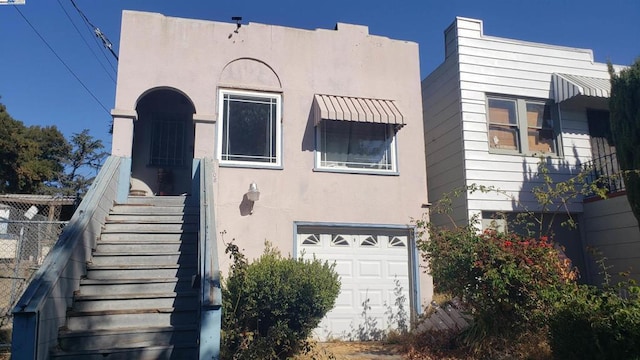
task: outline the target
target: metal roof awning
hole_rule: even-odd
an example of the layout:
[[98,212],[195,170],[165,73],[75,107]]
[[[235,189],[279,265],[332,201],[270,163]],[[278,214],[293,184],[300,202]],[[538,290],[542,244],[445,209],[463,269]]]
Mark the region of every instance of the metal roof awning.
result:
[[333,120],[376,123],[384,123],[401,126],[405,126],[404,117],[393,100],[388,100],[340,96],[315,94],[313,103],[315,115],[315,125],[319,124],[321,120]]
[[609,98],[611,90],[610,79],[596,78],[567,74],[557,73],[552,74],[552,82],[554,95],[554,100],[558,103],[567,100],[576,96],[584,96],[602,98]]

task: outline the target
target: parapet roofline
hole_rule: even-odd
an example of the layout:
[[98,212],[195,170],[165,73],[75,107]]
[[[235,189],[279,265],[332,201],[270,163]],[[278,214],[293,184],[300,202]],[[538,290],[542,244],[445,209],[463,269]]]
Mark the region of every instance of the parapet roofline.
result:
[[[242,25],[242,27],[259,26],[276,27],[296,30],[301,31],[316,32],[332,32],[358,34],[365,36],[368,36],[389,39],[396,41],[415,42],[415,41],[396,39],[392,39],[386,36],[370,34],[368,25],[363,25],[337,22],[333,28],[322,28],[308,29],[291,27],[287,26],[261,23],[248,21],[248,23]],[[196,22],[214,23],[226,26],[231,26],[236,27],[238,23],[203,19],[189,18],[166,15],[161,13],[135,10],[122,10],[123,17],[127,14],[152,16],[167,19]]]

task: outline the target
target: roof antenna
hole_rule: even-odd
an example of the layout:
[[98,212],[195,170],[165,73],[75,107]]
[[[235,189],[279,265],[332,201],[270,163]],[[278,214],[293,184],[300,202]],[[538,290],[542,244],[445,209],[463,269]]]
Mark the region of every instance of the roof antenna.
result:
[[233,16],[232,19],[234,21],[236,21],[237,27],[235,31],[233,32],[238,33],[238,31],[242,25],[240,22],[242,19],[242,17],[237,16]]

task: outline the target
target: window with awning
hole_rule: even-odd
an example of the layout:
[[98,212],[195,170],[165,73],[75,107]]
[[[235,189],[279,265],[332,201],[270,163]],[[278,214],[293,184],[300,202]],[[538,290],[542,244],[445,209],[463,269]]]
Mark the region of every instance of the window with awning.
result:
[[382,173],[397,173],[396,145],[396,133],[404,124],[404,117],[393,100],[388,100],[316,94],[314,98],[314,109],[317,141],[316,142],[316,169],[355,172]]
[[583,96],[599,98],[609,98],[611,90],[610,83],[610,79],[589,77],[569,74],[555,73],[552,76],[553,94],[555,102],[559,103],[577,96]]

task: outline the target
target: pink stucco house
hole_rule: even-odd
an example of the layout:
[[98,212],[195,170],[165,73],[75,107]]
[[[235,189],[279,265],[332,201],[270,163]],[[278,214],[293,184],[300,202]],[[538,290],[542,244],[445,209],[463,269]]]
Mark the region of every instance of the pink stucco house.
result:
[[[399,279],[414,312],[431,299],[432,287],[415,250],[415,232],[410,219],[422,216],[427,198],[418,48],[418,44],[369,34],[367,26],[338,23],[335,29],[304,30],[253,23],[238,24],[166,17],[160,14],[124,11],[115,110],[112,154],[131,160],[130,190],[137,195],[155,196],[191,193],[193,159],[214,158],[215,225],[219,234],[217,244],[220,255],[224,253],[224,242],[235,241],[251,258],[261,254],[265,240],[272,243],[284,253],[299,256],[302,252],[336,263],[342,279],[342,290],[335,309],[322,326],[321,336],[337,336],[359,325],[362,302],[368,298],[381,327],[386,327],[385,304],[393,304],[394,279]],[[250,184],[259,191],[259,197],[252,201]],[[221,271],[228,269],[227,258],[221,256]]]

